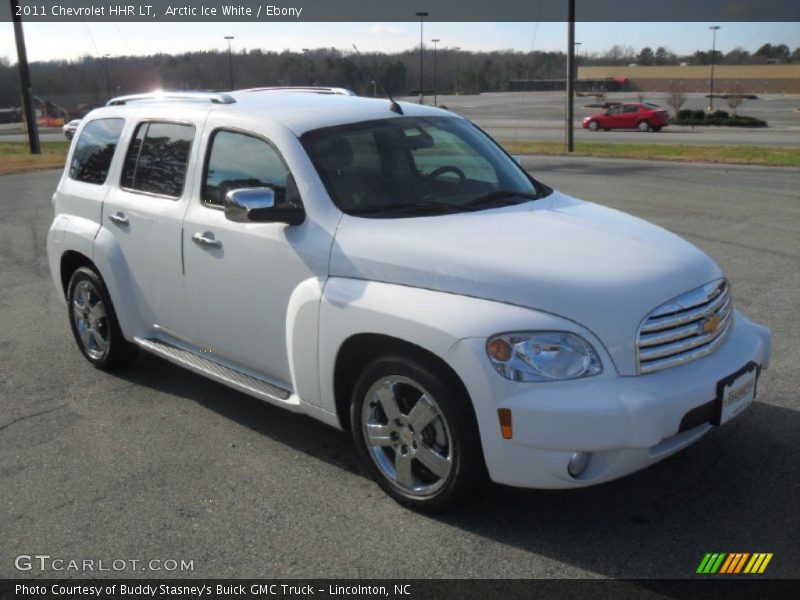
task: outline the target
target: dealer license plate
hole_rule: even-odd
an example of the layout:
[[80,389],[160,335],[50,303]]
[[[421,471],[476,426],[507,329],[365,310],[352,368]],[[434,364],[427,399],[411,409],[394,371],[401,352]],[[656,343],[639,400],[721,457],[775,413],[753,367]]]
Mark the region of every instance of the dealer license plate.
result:
[[718,384],[718,425],[723,424],[735,417],[754,401],[756,393],[756,386],[759,369],[755,363],[750,363],[741,370],[722,380]]

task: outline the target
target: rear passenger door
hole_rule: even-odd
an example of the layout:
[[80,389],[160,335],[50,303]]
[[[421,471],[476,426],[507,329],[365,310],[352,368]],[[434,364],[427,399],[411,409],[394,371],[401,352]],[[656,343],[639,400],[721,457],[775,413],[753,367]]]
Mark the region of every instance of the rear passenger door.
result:
[[137,123],[126,149],[121,176],[104,202],[102,223],[114,236],[122,252],[134,292],[138,314],[145,323],[154,325],[171,334],[178,334],[187,327],[182,268],[181,229],[189,195],[187,171],[196,131],[194,123],[154,120],[145,120]]

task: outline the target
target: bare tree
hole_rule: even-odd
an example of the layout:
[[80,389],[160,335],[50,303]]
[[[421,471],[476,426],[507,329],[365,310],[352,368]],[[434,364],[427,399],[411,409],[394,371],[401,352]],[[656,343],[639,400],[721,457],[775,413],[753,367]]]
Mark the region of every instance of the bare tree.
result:
[[643,102],[646,96],[645,92],[642,90],[637,93],[638,102],[641,103]]
[[736,118],[737,112],[737,108],[746,100],[739,83],[734,83],[727,92],[727,104],[731,111],[732,117]]
[[681,106],[686,102],[687,98],[680,83],[676,81],[672,81],[669,86],[666,98],[666,102],[673,110],[673,115],[676,119]]

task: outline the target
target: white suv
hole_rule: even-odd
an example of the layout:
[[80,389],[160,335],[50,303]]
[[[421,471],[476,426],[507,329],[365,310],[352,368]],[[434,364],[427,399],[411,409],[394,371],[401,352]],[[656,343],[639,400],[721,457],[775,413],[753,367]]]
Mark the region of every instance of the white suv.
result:
[[446,507],[486,481],[535,488],[573,488],[607,481],[640,469],[678,451],[736,415],[754,399],[757,376],[770,363],[771,333],[733,309],[729,285],[713,260],[681,238],[632,216],[560,194],[531,178],[509,155],[472,123],[442,109],[352,96],[335,89],[258,89],[225,94],[183,94],[121,98],[89,114],[80,125],[54,198],[55,216],[47,241],[54,282],[67,298],[70,325],[82,354],[99,369],[121,366],[141,348],[243,392],[350,431],[369,471],[386,492],[404,505],[429,510]]

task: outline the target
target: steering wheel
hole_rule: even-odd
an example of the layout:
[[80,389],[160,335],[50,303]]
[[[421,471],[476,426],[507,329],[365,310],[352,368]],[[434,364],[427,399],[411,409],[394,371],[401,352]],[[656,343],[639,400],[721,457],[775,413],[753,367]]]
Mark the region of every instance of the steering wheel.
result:
[[425,177],[428,179],[434,179],[446,173],[451,172],[456,174],[459,179],[459,183],[463,183],[466,179],[466,175],[460,168],[453,166],[446,165],[436,169],[430,173]]

